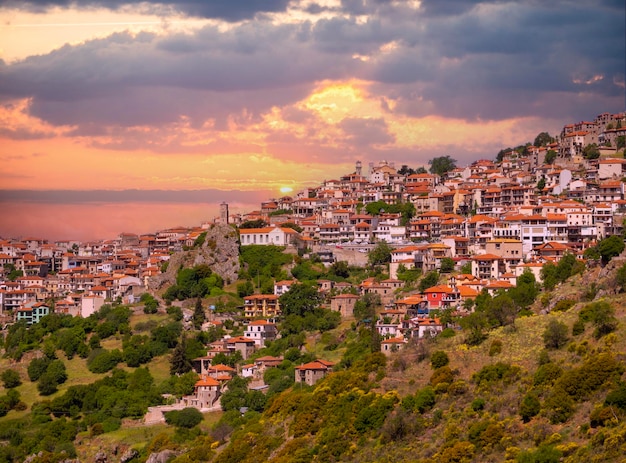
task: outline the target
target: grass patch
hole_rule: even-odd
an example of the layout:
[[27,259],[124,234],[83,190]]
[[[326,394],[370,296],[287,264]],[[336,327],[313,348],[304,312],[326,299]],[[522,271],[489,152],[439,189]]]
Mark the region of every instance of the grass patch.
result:
[[156,385],[160,384],[171,377],[170,372],[170,355],[166,354],[152,359],[150,362],[145,365],[149,370],[154,379]]
[[154,314],[146,314],[141,312],[135,312],[130,319],[130,323],[131,329],[135,329],[136,325],[140,323],[144,323],[150,321],[154,321],[159,322],[165,320],[169,317],[167,314],[159,312]]

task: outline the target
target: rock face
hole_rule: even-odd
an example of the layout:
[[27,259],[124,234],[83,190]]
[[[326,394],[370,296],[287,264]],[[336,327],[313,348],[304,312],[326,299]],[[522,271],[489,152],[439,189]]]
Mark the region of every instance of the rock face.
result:
[[176,451],[170,450],[164,450],[157,453],[153,453],[149,455],[148,460],[147,458],[146,463],[165,463],[172,457],[177,455]]
[[213,224],[206,232],[204,243],[198,248],[175,253],[170,258],[167,271],[163,274],[150,278],[149,287],[154,290],[158,290],[164,287],[172,285],[176,282],[176,274],[180,268],[191,268],[198,265],[205,264],[209,266],[211,270],[221,276],[226,284],[236,281],[239,268],[239,244],[238,233],[233,227],[223,224]]

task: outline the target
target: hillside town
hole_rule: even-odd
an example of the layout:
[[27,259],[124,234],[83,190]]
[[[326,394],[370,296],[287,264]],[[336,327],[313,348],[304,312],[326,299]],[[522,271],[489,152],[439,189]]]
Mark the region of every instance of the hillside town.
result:
[[[626,217],[624,140],[626,136],[626,114],[601,114],[594,119],[564,126],[560,134],[542,145],[503,150],[496,160],[478,160],[462,168],[454,164],[442,174],[383,161],[365,166],[357,160],[354,171],[289,196],[271,199],[247,214],[231,215],[224,201],[219,218],[193,228],[180,227],[142,235],[122,232],[116,239],[91,242],[51,241],[38,237],[0,240],[0,315],[3,326],[23,320],[30,325],[52,312],[88,317],[108,302],[135,303],[143,293],[154,291],[154,278],[163,273],[172,254],[193,248],[199,237],[216,223],[237,226],[239,245],[280,245],[306,256],[316,255],[327,265],[350,258],[352,263],[367,265],[367,257],[383,242],[391,248],[385,279],[367,278],[357,286],[326,280],[317,281],[319,292],[325,295],[326,306],[349,320],[359,297],[370,293],[380,298],[382,309],[373,323],[382,339],[381,351],[386,354],[400,350],[408,341],[434,335],[445,328],[437,315],[447,308],[461,314],[484,289],[491,294],[514,287],[523,272],[531,272],[541,282],[541,269],[546,262],[556,263],[568,253],[583,261],[585,251],[608,236],[622,234]],[[184,405],[207,409],[217,406],[221,385],[236,372],[244,377],[261,378],[264,370],[281,362],[281,358],[266,356],[240,366],[238,370],[211,362],[217,355],[239,352],[244,362],[267,343],[280,336],[276,325],[281,315],[280,297],[298,282],[295,278],[274,282],[274,294],[251,294],[244,297],[240,312],[247,322],[242,336],[225,337],[210,344],[206,356],[194,360],[194,367],[200,376],[193,395],[183,398]],[[441,270],[442,280],[423,291],[401,291],[406,282],[398,276],[413,269],[423,274]],[[334,363],[319,359],[297,367],[295,381],[312,384],[332,370]],[[223,323],[218,318],[206,322],[205,328]]]

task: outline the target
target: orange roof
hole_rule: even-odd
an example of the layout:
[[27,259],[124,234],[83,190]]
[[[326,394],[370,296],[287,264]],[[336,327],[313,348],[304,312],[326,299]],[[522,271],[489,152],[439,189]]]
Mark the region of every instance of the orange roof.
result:
[[451,293],[453,292],[452,288],[446,285],[438,285],[432,287],[425,290],[424,293]]
[[479,254],[481,255],[476,255],[471,257],[472,260],[501,260],[502,258],[503,257],[493,254]]
[[210,377],[204,377],[195,383],[195,387],[210,386],[208,387],[215,386],[219,386],[220,384],[217,380]]
[[315,360],[317,361],[310,362],[296,367],[297,370],[326,370],[333,366],[335,364],[333,363],[328,361],[322,360]]

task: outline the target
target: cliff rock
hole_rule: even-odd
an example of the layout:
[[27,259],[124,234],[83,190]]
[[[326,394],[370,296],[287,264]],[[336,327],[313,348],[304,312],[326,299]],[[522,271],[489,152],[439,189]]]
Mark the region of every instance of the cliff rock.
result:
[[240,268],[239,261],[239,244],[238,233],[233,227],[223,224],[213,224],[206,232],[206,236],[201,246],[187,251],[176,252],[170,258],[166,273],[150,278],[149,287],[155,291],[174,284],[176,280],[176,274],[180,268],[191,268],[195,266],[205,264],[209,266],[211,270],[221,276],[227,285],[236,280]]

